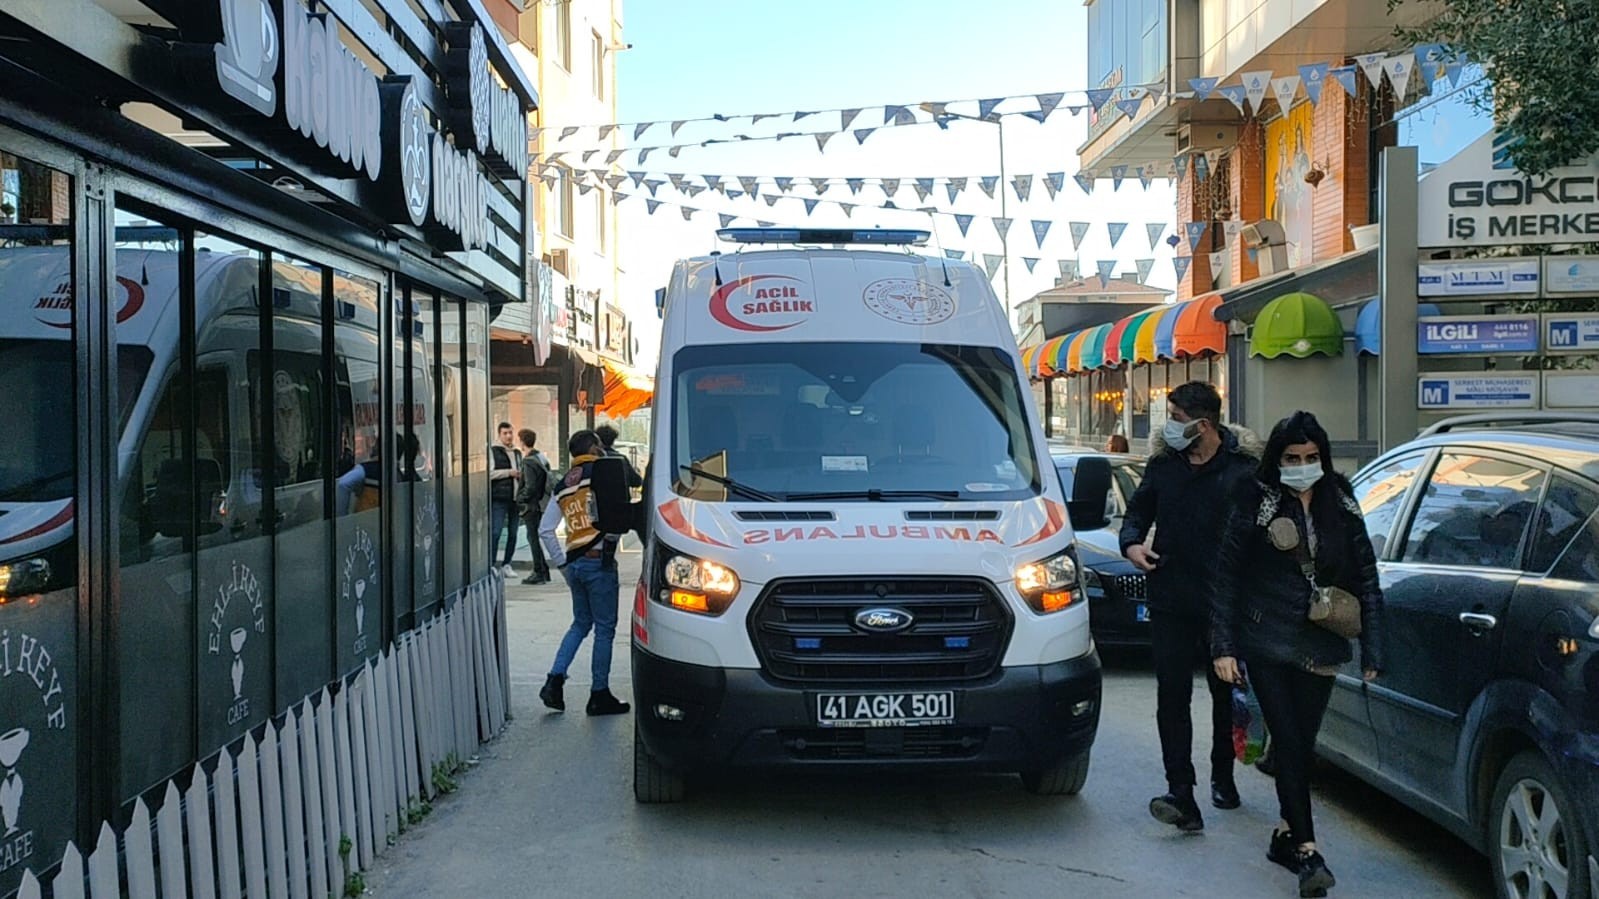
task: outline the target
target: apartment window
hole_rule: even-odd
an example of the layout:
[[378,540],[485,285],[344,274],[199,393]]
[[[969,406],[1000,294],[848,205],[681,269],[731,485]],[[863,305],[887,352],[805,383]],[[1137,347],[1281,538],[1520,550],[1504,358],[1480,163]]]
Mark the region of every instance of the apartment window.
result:
[[592,32],[592,86],[595,97],[602,100],[605,98],[605,45],[599,33]]
[[570,73],[572,67],[572,52],[571,7],[570,0],[564,0],[556,5],[556,28],[557,58],[560,65]]
[[550,200],[554,204],[553,217],[560,235],[569,239],[573,237],[574,229],[573,221],[574,189],[572,171],[564,166],[557,166],[557,180],[550,193]]
[[594,217],[596,246],[601,254],[608,252],[608,203],[605,191],[597,188],[593,193],[595,200],[595,212]]

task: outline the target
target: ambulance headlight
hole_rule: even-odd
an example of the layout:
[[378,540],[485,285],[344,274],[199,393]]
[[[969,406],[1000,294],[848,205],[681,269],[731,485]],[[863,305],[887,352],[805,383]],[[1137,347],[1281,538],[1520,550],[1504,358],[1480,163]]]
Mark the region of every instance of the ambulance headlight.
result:
[[1081,587],[1078,567],[1069,549],[1045,560],[1019,566],[1015,573],[1014,582],[1018,591],[1035,611],[1046,614],[1066,609],[1077,601]]
[[733,570],[721,564],[676,553],[668,558],[663,567],[659,600],[662,604],[684,611],[719,616],[728,606],[741,588],[739,578]]

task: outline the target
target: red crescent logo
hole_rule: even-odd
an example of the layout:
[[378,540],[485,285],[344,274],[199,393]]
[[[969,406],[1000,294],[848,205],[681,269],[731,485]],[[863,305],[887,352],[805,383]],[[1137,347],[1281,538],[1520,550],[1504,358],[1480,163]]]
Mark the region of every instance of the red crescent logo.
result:
[[[128,321],[141,310],[145,300],[145,292],[142,286],[137,282],[125,277],[117,276],[115,281],[127,291],[127,298],[117,313],[116,322],[122,324]],[[72,329],[72,322],[52,322],[36,316],[36,320],[50,327],[66,330]]]
[[772,279],[795,281],[800,280],[789,276],[767,274],[749,276],[725,283],[712,294],[710,301],[710,311],[713,318],[720,323],[730,328],[750,332],[773,332],[795,327],[799,321],[781,325],[760,325],[746,322],[734,316],[728,306],[729,295],[734,291],[763,280]]

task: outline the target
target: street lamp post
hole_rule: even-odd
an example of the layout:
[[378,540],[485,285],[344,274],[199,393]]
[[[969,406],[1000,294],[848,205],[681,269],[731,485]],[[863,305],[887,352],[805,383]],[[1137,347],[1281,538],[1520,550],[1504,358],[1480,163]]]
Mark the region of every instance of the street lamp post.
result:
[[[1008,219],[1007,181],[1004,146],[1003,117],[995,113],[991,113],[986,117],[982,117],[944,111],[935,113],[934,122],[947,131],[949,120],[959,119],[996,125],[998,134],[999,172],[999,193],[1001,205],[1001,217]],[[1003,285],[1004,303],[1008,316],[1014,313],[1011,304],[1010,275],[1010,261],[1008,249],[1008,237],[1009,227],[1000,233],[1002,247]]]

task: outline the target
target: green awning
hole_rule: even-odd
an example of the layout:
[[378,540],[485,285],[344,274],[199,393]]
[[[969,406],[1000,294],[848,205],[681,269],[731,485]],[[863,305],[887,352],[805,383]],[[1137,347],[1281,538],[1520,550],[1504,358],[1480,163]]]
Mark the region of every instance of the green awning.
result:
[[1344,328],[1337,314],[1325,301],[1309,293],[1295,292],[1277,297],[1265,306],[1256,319],[1249,340],[1249,355],[1270,358],[1286,355],[1304,359],[1317,353],[1329,356],[1341,356],[1343,351]]

